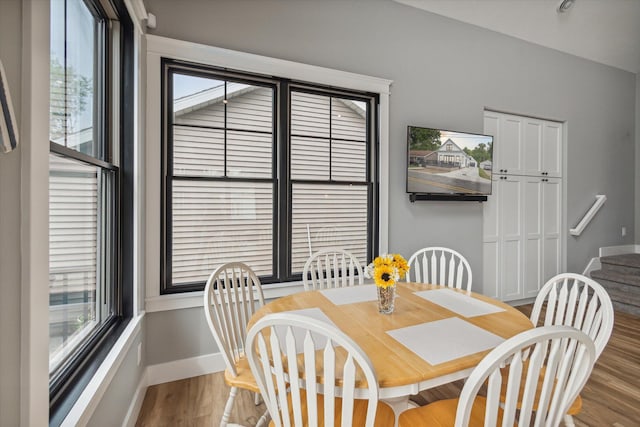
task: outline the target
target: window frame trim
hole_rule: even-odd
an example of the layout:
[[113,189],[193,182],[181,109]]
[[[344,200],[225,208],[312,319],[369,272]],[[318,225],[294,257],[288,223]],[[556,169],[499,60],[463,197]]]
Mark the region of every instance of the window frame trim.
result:
[[[102,324],[93,331],[61,366],[59,372],[48,380],[49,426],[60,425],[73,409],[116,343],[120,342],[134,311],[133,259],[134,243],[131,230],[134,226],[133,174],[134,126],[133,122],[135,94],[126,88],[135,81],[134,61],[135,37],[133,24],[123,1],[116,0],[113,5],[117,10],[117,29],[110,23],[114,19],[103,10],[99,0],[84,0],[84,4],[96,19],[102,20],[103,31],[96,32],[96,46],[102,42],[101,49],[95,53],[100,79],[94,104],[100,106],[99,111],[94,111],[94,119],[98,125],[97,134],[101,145],[93,150],[95,157],[50,141],[46,155],[55,154],[93,166],[113,175],[110,191],[112,201],[104,212],[98,212],[99,217],[103,215],[109,217],[111,222],[109,254],[105,254],[107,273],[105,279],[98,279],[102,274],[99,261],[96,277],[98,281],[108,280],[112,283],[96,292],[111,292],[111,312]],[[104,242],[98,236],[98,254],[105,249]],[[52,18],[47,14],[49,23]],[[127,187],[130,191],[123,191]]]
[[[263,182],[272,184],[272,254],[271,275],[259,277],[263,284],[294,282],[302,279],[302,273],[292,271],[293,203],[293,184],[341,186],[355,185],[366,189],[367,195],[366,235],[367,244],[365,252],[367,259],[371,259],[378,236],[378,230],[373,227],[379,212],[376,205],[377,177],[375,150],[377,146],[376,133],[372,131],[371,118],[377,115],[379,96],[374,93],[331,87],[313,83],[293,81],[275,76],[269,77],[162,57],[161,62],[162,135],[161,200],[161,240],[160,295],[200,291],[204,289],[207,280],[173,283],[173,194],[174,182],[196,181],[209,182]],[[271,89],[273,95],[271,136],[272,144],[271,173],[269,178],[251,177],[229,177],[227,169],[227,132],[234,130],[240,132],[245,130],[228,128],[227,109],[225,105],[223,123],[212,126],[195,126],[183,125],[175,122],[173,99],[173,79],[175,75],[214,79],[225,83],[225,99],[227,82],[240,83]],[[326,98],[329,103],[329,127],[327,136],[323,137],[300,135],[296,136],[326,140],[329,144],[329,160],[328,179],[295,179],[291,177],[292,160],[291,155],[292,98],[294,93],[314,95]],[[177,126],[222,130],[224,135],[223,158],[223,174],[218,176],[194,175],[175,175],[174,167],[175,130]],[[342,99],[366,103],[365,132],[364,141],[333,136],[331,111],[334,101]],[[332,175],[333,159],[330,152],[334,141],[365,142],[365,175],[360,181],[334,179]]]
[[[147,144],[146,167],[147,196],[146,203],[146,241],[147,253],[145,267],[146,282],[145,293],[145,310],[149,312],[201,306],[201,292],[160,295],[160,260],[157,255],[160,251],[161,244],[158,230],[162,230],[160,215],[157,214],[162,192],[157,178],[160,174],[162,126],[161,117],[161,57],[261,75],[271,75],[302,82],[312,82],[325,86],[375,93],[379,97],[377,117],[373,117],[372,125],[377,126],[377,173],[378,217],[375,226],[378,230],[378,241],[371,246],[379,253],[388,251],[389,149],[389,101],[391,80],[332,69],[211,46],[147,34],[146,107],[147,116],[146,127]],[[294,292],[298,285],[295,281],[269,286],[274,288],[273,294],[280,296]]]

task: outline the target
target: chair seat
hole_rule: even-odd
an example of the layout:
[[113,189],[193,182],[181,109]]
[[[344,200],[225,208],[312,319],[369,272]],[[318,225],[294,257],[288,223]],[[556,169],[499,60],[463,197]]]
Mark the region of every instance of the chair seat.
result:
[[[395,425],[395,415],[391,407],[379,400],[377,408],[374,426],[381,427],[388,427]],[[365,426],[368,400],[354,400],[354,414],[351,426]],[[319,394],[317,398],[318,407],[318,426],[330,425],[324,422],[324,415],[323,411],[324,403],[324,396]],[[308,426],[306,398],[306,393],[301,389],[301,408],[302,412],[303,426]],[[341,426],[341,417],[342,399],[336,397],[335,402],[335,420],[334,425]],[[275,423],[272,419],[269,426],[274,427]],[[291,412],[290,416],[293,421],[293,413]],[[289,407],[294,407],[290,403]]]
[[[525,383],[528,367],[528,360],[523,365],[517,408],[521,408],[521,398],[524,392]],[[575,415],[581,412],[582,406],[582,400],[579,394],[567,411],[567,415]],[[540,372],[536,394],[534,398],[534,405],[533,403],[534,410],[537,406],[542,388],[542,383],[544,379],[545,370],[543,367]],[[508,366],[500,369],[503,380],[501,391],[501,401],[505,401],[506,391],[506,379],[508,375]]]
[[[453,427],[455,424],[456,415],[459,399],[447,399],[434,402],[424,406],[408,410],[400,414],[398,422],[398,427],[413,427],[417,426],[440,427]],[[474,401],[471,412],[469,427],[484,427],[484,420],[486,405],[486,398],[479,396]],[[499,408],[498,417],[498,425],[501,425],[503,412]]]
[[235,387],[248,390],[257,393],[261,393],[255,379],[250,369],[248,361],[245,357],[241,357],[235,364],[236,371],[238,375],[234,377],[228,369],[225,370],[225,383],[230,387]]

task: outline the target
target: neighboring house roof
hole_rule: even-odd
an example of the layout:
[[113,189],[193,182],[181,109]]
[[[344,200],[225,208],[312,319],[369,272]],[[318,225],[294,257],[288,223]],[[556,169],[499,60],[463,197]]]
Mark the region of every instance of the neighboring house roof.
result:
[[421,157],[425,157],[430,155],[434,153],[433,151],[429,150],[410,150],[410,156]]
[[94,137],[93,127],[88,127],[78,131],[70,133],[66,135],[66,142],[65,140],[65,136],[63,136],[53,139],[52,142],[71,148],[76,147],[84,143],[92,141]]
[[[455,142],[450,139],[447,139],[441,146],[438,150],[439,152],[443,152],[443,153],[459,151],[469,159],[475,162],[476,160],[461,149]],[[446,150],[446,146],[451,143],[456,149],[457,150]]]
[[[450,139],[447,139],[440,147],[438,150],[439,151],[463,151],[455,142]],[[446,146],[449,144],[451,144],[458,150],[446,150]]]
[[[223,83],[219,86],[204,90],[179,98],[174,101],[174,113],[177,117],[188,113],[225,100],[225,88]],[[227,84],[226,93],[226,99],[228,100],[242,95],[262,87],[245,84],[231,82]],[[365,102],[346,100],[348,99],[336,98],[359,115],[364,118],[366,114],[366,106]]]

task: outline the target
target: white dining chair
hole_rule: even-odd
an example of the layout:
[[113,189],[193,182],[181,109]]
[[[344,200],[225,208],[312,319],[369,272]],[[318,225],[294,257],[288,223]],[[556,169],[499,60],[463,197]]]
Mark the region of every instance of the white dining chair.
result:
[[306,262],[303,269],[303,284],[305,290],[312,290],[336,288],[358,285],[362,285],[364,281],[363,270],[359,261],[354,255],[344,249],[336,248],[330,248],[315,252]]
[[469,263],[461,254],[454,250],[442,247],[427,247],[417,251],[409,258],[408,263],[410,269],[406,276],[406,282],[416,282],[440,285],[463,290],[470,292],[472,285],[472,272]]
[[[614,309],[610,298],[605,288],[593,279],[574,273],[561,273],[548,280],[537,295],[530,318],[534,325],[542,324],[543,326],[558,325],[572,326],[588,334],[594,342],[596,351],[596,358],[599,357],[608,342],[612,332],[614,323]],[[565,425],[570,426],[574,425],[572,416],[580,412],[582,405],[582,400],[579,396],[569,409],[565,421]],[[544,311],[544,319],[540,318]]]
[[[550,427],[559,426],[567,410],[585,384],[592,370],[596,357],[595,345],[588,335],[572,327],[556,325],[537,328],[525,331],[505,341],[485,356],[466,381],[459,398],[437,401],[425,406],[405,411],[399,417],[399,427],[436,426],[468,427],[530,425]],[[486,397],[477,394],[486,383]],[[503,388],[506,384],[506,394]]]
[[[230,388],[229,394],[220,423],[221,427],[228,425],[231,412],[239,389],[245,389],[255,393],[257,405],[260,391],[249,367],[244,348],[247,324],[255,311],[265,303],[260,280],[247,264],[239,262],[231,262],[218,267],[208,278],[204,292],[204,309],[207,322],[225,363],[225,381]],[[267,410],[258,421],[257,426],[265,425],[269,419]]]
[[379,400],[379,385],[370,360],[354,341],[333,325],[297,314],[283,312],[266,315],[255,323],[248,332],[246,346],[250,366],[271,416],[273,425],[280,427],[297,426],[393,426],[395,419],[393,411],[389,406]]

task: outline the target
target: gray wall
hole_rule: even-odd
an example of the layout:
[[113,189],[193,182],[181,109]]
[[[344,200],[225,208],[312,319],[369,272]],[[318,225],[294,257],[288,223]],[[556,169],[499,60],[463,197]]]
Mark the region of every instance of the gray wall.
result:
[[[20,171],[20,147],[9,154],[0,154],[0,286],[2,293],[0,300],[0,381],[0,426],[18,426],[20,417],[20,256],[20,188],[21,184]],[[10,91],[17,120],[20,124],[21,92],[21,45],[22,17],[20,0],[1,0],[0,5],[0,56],[6,72]]]
[[[449,246],[463,253],[470,261],[475,277],[474,290],[482,291],[482,205],[478,203],[448,202],[409,202],[405,189],[406,125],[418,125],[473,132],[483,131],[483,108],[565,121],[568,137],[566,177],[567,229],[576,225],[598,194],[607,194],[607,204],[579,238],[565,236],[568,271],[581,272],[600,247],[632,243],[634,239],[634,169],[636,78],[633,74],[385,0],[357,1],[338,1],[232,0],[177,2],[169,0],[145,0],[146,8],[157,17],[158,27],[148,32],[158,35],[394,80],[390,108],[390,251],[409,255],[418,248],[429,245]],[[160,352],[176,352],[166,347],[167,335],[150,333],[147,348],[156,360],[169,361]],[[155,328],[154,323],[169,324],[168,318],[184,317],[176,312],[154,313],[149,319],[149,332]],[[200,315],[188,313],[193,322],[200,322]],[[621,237],[621,226],[627,226],[627,237]],[[192,352],[205,350],[194,343]]]
[[640,246],[640,70],[636,75],[636,101],[635,108],[636,118],[635,122],[636,142],[636,150],[635,163],[636,167],[635,184],[635,243]]
[[218,351],[206,321],[203,309],[199,307],[193,308],[151,313],[146,313],[146,361],[148,365],[152,365],[213,353]]

